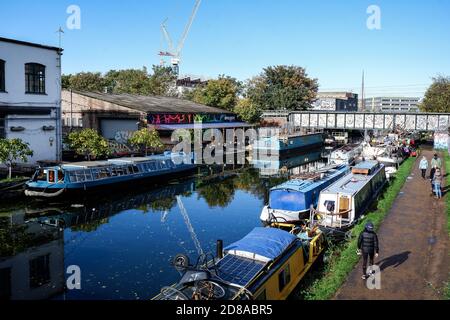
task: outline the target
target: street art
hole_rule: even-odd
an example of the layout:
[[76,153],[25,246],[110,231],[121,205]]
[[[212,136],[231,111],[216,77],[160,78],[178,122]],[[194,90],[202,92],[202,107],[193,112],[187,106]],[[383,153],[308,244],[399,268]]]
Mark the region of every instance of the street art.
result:
[[449,135],[446,133],[435,133],[434,138],[434,149],[439,150],[447,150],[449,147]]
[[205,123],[212,123],[231,122],[236,121],[236,117],[232,115],[226,114],[148,114],[148,123],[152,125],[171,124],[182,124]]

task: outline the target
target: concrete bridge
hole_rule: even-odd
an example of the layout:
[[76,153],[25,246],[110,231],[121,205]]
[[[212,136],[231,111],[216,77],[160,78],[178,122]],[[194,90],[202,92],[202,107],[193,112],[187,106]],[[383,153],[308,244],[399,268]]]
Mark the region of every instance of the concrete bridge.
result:
[[296,111],[288,112],[284,111],[278,112],[269,111],[263,113],[262,117],[266,120],[272,120],[283,119],[296,127],[311,129],[336,129],[359,130],[392,130],[395,128],[406,130],[411,130],[435,132],[447,132],[450,126],[450,114],[444,113],[383,113],[361,112],[312,111]]

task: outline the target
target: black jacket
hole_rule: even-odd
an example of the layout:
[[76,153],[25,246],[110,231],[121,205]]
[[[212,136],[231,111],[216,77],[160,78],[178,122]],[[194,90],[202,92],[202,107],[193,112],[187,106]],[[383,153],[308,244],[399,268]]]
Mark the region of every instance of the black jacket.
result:
[[374,232],[369,231],[365,230],[360,235],[358,241],[358,249],[362,250],[364,252],[369,252],[369,253],[373,252],[378,253],[379,251],[379,244],[377,234]]

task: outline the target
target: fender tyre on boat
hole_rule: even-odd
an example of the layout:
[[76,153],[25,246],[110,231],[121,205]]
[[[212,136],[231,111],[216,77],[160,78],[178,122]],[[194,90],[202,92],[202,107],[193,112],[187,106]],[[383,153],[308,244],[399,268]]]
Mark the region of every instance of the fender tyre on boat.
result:
[[190,264],[190,261],[188,256],[184,254],[177,254],[174,258],[172,262],[174,266],[178,271],[182,271],[188,268]]

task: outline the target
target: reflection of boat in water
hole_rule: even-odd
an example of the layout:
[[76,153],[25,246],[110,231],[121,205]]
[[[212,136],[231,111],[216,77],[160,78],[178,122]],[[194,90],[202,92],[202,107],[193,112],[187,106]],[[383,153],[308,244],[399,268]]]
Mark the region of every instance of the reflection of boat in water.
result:
[[319,222],[322,226],[341,229],[350,227],[359,219],[381,192],[386,182],[385,166],[375,161],[364,161],[352,168],[352,172],[348,174],[327,188],[321,191],[318,204],[317,210],[312,210],[311,217],[320,216]]
[[260,219],[266,223],[275,222],[294,222],[302,219],[306,217],[305,215],[309,214],[311,206],[316,207],[320,192],[327,187],[342,177],[349,172],[349,167],[344,165],[330,167],[324,168],[314,173],[294,178],[286,182],[271,189],[269,197],[269,205],[264,207],[261,214]]
[[295,168],[313,162],[321,160],[322,150],[320,149],[306,153],[305,153],[284,159],[272,160],[263,159],[259,159],[251,160],[251,163],[254,168],[258,169],[261,175],[266,176],[273,176],[288,172],[290,169]]
[[94,161],[65,164],[55,167],[48,167],[37,170],[32,179],[26,183],[26,195],[34,197],[57,197],[67,193],[81,193],[85,194],[89,191],[101,189],[108,187],[123,185],[125,183],[135,183],[140,181],[160,179],[163,178],[167,180],[168,176],[191,170],[195,168],[195,164],[192,164],[192,156],[188,156],[184,154],[173,154],[169,152],[162,155],[144,157],[112,159],[107,161]]
[[190,265],[188,257],[181,255],[177,256],[174,261],[175,266],[182,274],[181,280],[172,286],[162,288],[161,293],[154,298],[154,300],[248,300],[252,299],[263,300],[282,300],[287,298],[321,255],[325,247],[324,236],[320,230],[302,232],[302,228],[293,228],[291,232],[284,231],[276,228],[256,228],[242,239],[230,245],[223,250],[218,249],[220,256],[217,260],[212,257],[203,256],[199,258],[196,265]]
[[341,164],[352,165],[355,161],[362,151],[363,147],[362,144],[348,144],[332,152],[330,156],[330,163],[335,164]]

